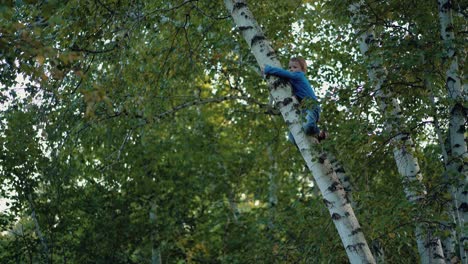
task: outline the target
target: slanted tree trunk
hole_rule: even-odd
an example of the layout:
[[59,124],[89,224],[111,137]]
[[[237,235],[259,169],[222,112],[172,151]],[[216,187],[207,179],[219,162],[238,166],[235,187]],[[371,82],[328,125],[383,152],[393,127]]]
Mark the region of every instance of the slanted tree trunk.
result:
[[465,140],[467,108],[466,110],[467,92],[463,90],[459,70],[457,51],[454,44],[455,38],[453,21],[452,16],[452,0],[438,0],[439,15],[441,28],[441,37],[444,42],[445,54],[449,66],[446,72],[446,85],[448,92],[448,96],[451,101],[451,108],[449,124],[449,134],[450,150],[448,153],[448,174],[452,183],[451,189],[452,197],[455,209],[457,224],[460,230],[458,235],[459,241],[459,250],[462,263],[468,263],[466,248],[468,248],[468,237],[465,225],[467,218],[468,209],[466,185],[468,177],[468,158],[467,145]]
[[336,157],[336,156],[331,153],[332,152],[328,150],[327,155],[329,158],[331,164],[341,184],[342,185],[347,197],[347,199],[351,204],[354,208],[354,205],[352,197],[352,193],[353,191],[351,183],[350,178],[346,173],[345,169],[341,163]]
[[[271,75],[267,80],[271,95],[278,106],[285,121],[289,128],[308,167],[312,173],[323,196],[323,199],[327,207],[344,246],[347,254],[351,263],[376,263],[370,251],[354,212],[348,200],[346,199],[344,190],[326,155],[320,153],[319,148],[318,141],[314,138],[307,137],[303,131],[299,115],[298,104],[297,100],[292,96],[290,83]],[[279,67],[281,66],[272,47],[248,8],[245,0],[225,0],[224,2],[229,13],[248,44],[259,65],[263,66],[266,64]]]
[[[386,70],[382,65],[381,58],[370,58],[367,52],[374,41],[375,34],[371,28],[361,33],[359,40],[359,45],[361,53],[365,58],[369,59],[368,70],[368,74],[369,80],[374,90],[376,99],[381,113],[384,117],[385,121],[385,129],[388,134],[396,134],[391,141],[393,148],[394,159],[397,165],[398,171],[402,178],[405,195],[408,201],[416,206],[426,195],[425,187],[422,183],[422,176],[417,158],[413,154],[415,151],[414,144],[409,133],[400,130],[398,125],[402,120],[400,103],[384,86],[386,79]],[[415,231],[419,253],[422,263],[445,263],[442,246],[439,238],[430,236],[430,232],[419,222],[415,225]],[[359,23],[364,22],[366,18],[360,12],[360,4],[353,4],[349,7],[353,15],[352,19],[353,23]]]

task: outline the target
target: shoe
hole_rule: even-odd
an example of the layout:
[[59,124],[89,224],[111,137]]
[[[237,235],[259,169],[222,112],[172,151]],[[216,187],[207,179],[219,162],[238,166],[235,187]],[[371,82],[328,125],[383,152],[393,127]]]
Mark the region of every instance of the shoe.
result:
[[328,139],[328,132],[323,130],[321,131],[320,132],[317,137],[318,141],[321,142],[321,141],[326,139],[327,137]]

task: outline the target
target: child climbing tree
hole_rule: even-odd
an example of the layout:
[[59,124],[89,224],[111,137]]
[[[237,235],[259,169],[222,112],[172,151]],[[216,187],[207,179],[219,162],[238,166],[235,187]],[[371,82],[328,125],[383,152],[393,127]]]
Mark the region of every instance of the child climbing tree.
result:
[[[275,101],[289,129],[292,134],[308,168],[312,173],[323,196],[323,201],[327,207],[347,253],[349,259],[351,263],[375,263],[364,235],[352,208],[347,198],[344,190],[326,155],[320,152],[320,148],[317,139],[308,137],[304,133],[299,115],[298,102],[296,98],[292,96],[291,87],[289,83],[285,83],[280,79],[270,75],[267,80],[271,95]],[[229,13],[248,44],[259,65],[270,65],[276,67],[281,67],[274,51],[249,9],[245,1],[241,0],[225,0],[224,3]]]

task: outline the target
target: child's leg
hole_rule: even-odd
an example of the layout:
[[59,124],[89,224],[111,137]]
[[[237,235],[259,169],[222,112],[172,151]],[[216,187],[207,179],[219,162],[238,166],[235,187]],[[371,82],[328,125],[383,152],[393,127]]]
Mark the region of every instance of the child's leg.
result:
[[303,125],[303,128],[307,136],[308,135],[316,135],[320,133],[320,129],[318,128],[317,123],[319,119],[320,113],[318,108],[315,108],[311,110],[306,110],[307,115],[306,116],[306,121]]
[[[317,123],[319,119],[320,115],[320,108],[316,107],[311,110],[309,109],[302,112],[304,114],[306,114],[305,119],[305,121],[302,126],[303,126],[304,131],[308,136],[315,135],[319,136],[319,140],[325,139],[326,137],[326,132],[319,129]],[[291,143],[296,144],[293,136],[291,132],[288,132],[288,139]]]

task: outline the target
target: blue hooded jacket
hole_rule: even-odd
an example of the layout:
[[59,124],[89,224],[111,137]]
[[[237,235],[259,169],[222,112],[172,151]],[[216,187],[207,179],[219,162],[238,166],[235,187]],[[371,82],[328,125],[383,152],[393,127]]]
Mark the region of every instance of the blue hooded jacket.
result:
[[305,98],[311,98],[315,101],[317,101],[317,98],[312,87],[306,77],[304,72],[292,72],[279,68],[266,65],[264,69],[264,74],[274,75],[280,77],[285,78],[289,80],[293,89],[293,94],[297,97],[300,102]]

